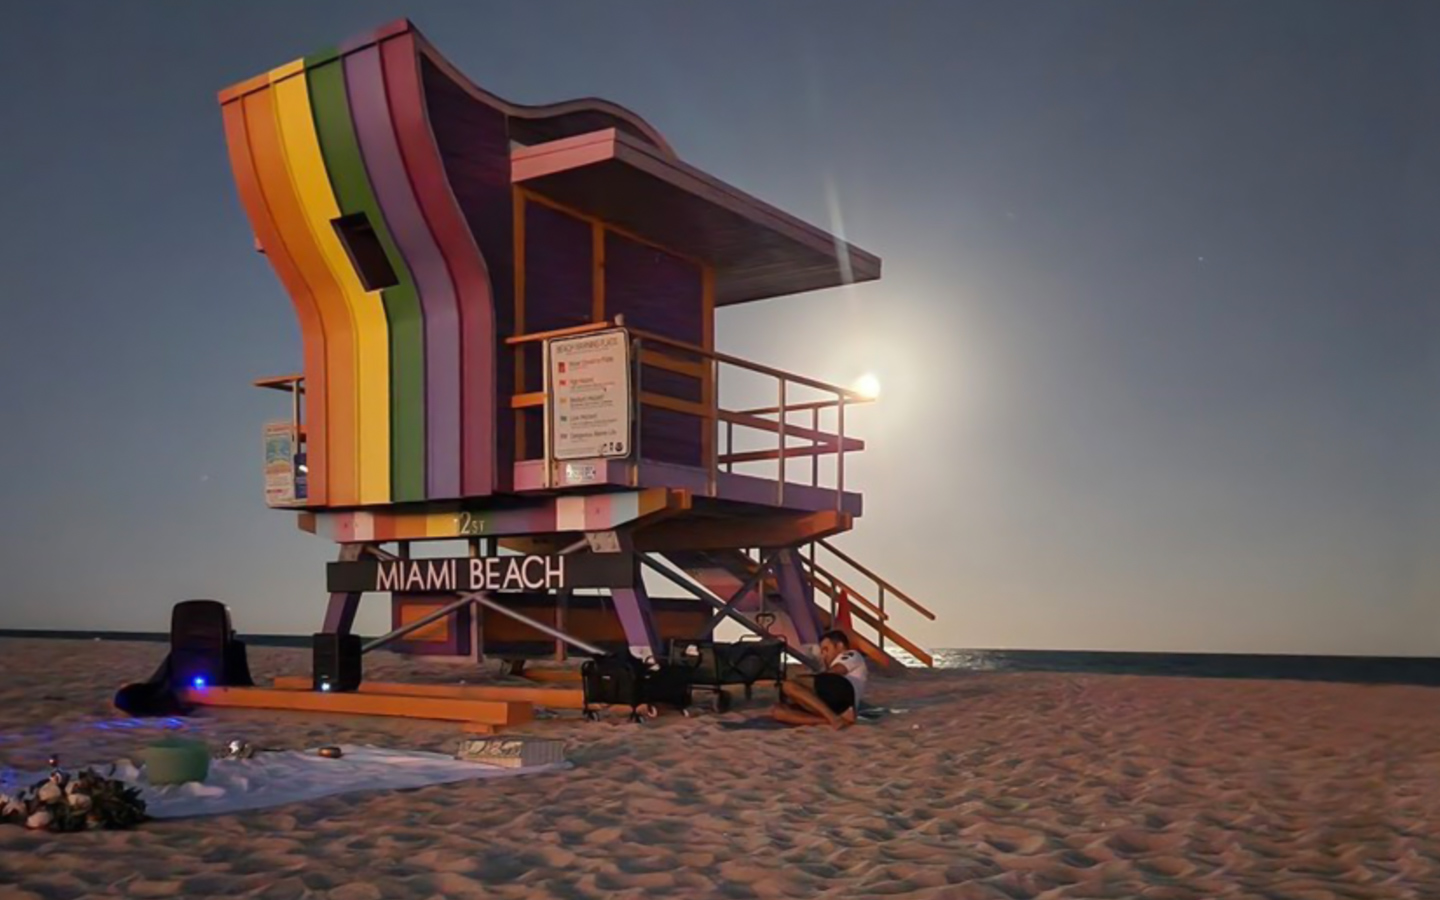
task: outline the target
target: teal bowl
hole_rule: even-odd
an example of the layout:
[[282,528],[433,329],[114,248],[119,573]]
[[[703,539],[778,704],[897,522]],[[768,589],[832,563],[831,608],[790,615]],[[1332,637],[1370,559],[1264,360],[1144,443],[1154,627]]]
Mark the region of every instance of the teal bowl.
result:
[[174,737],[163,739],[143,749],[138,755],[145,765],[148,782],[153,785],[203,782],[208,777],[210,757],[207,745],[197,741]]

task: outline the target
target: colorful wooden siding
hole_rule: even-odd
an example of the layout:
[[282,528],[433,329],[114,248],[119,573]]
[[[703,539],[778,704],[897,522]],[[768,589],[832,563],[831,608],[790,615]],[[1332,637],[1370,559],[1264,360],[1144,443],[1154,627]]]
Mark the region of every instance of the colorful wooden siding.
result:
[[[304,359],[308,507],[317,510],[465,499],[515,491],[516,465],[539,455],[539,415],[510,408],[514,394],[538,388],[538,349],[513,350],[505,338],[624,315],[628,326],[711,348],[714,306],[838,284],[840,268],[859,279],[878,277],[880,261],[682,163],[657,132],[632,112],[594,98],[530,107],[510,103],[473,85],[403,20],[324,52],[287,64],[220,93],[225,132],[235,179],[257,240],[292,299],[301,329]],[[714,459],[715,441],[703,417],[715,394],[707,374],[674,361],[642,369],[644,390],[672,401],[643,409],[639,448],[646,460],[700,467]]]
[[[341,507],[489,495],[497,489],[501,468],[495,464],[495,356],[498,337],[488,267],[451,188],[428,118],[416,39],[407,29],[390,29],[385,41],[311,56],[221,93],[226,137],[237,185],[257,239],[295,303],[305,352],[307,439],[311,507]],[[359,217],[378,243],[393,283],[367,285],[334,223],[342,217]],[[508,183],[506,201],[497,213],[508,217]]]

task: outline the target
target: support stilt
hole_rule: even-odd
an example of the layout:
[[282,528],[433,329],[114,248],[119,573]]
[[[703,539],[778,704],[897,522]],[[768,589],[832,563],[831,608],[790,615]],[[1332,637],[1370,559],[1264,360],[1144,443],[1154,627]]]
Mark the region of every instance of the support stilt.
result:
[[821,631],[821,624],[813,599],[813,587],[803,571],[798,551],[793,548],[784,548],[777,552],[774,568],[776,573],[782,599],[797,636],[807,652],[813,653],[818,650]]
[[[330,594],[322,629],[322,633],[346,635],[351,634],[362,594],[358,592],[338,592]],[[367,549],[367,545],[355,543],[341,545],[339,561],[344,562],[357,561],[363,557]]]

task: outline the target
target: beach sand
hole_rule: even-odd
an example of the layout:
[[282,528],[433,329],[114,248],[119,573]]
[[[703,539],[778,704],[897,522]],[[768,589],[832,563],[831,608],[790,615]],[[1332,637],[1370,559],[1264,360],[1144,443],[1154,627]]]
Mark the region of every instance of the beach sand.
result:
[[[1409,687],[951,671],[874,681],[869,700],[898,712],[846,731],[727,731],[719,725],[761,713],[771,692],[759,689],[755,704],[722,716],[668,717],[638,727],[616,718],[588,724],[571,713],[517,731],[566,738],[573,771],[401,792],[359,793],[250,813],[147,824],[136,831],[51,835],[0,826],[0,898],[252,896],[266,898],[580,898],[703,897],[1096,898],[1440,898],[1440,690]],[[119,683],[146,678],[165,651],[159,644],[0,639],[0,764],[37,769],[53,751],[70,767],[128,756],[160,731],[120,725],[108,702]],[[220,747],[233,737],[283,749],[341,742],[451,751],[460,732],[454,724],[225,712],[186,721],[186,730]],[[462,678],[452,664],[415,664],[381,653],[367,669],[378,680]],[[307,651],[251,647],[256,678],[307,671]]]

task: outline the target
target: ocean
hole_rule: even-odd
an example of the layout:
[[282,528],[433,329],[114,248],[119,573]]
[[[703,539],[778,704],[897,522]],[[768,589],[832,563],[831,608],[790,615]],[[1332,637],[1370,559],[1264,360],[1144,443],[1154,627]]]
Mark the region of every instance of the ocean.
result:
[[[933,650],[936,668],[974,671],[1053,672],[1212,678],[1288,680],[1382,684],[1404,684],[1440,687],[1440,657],[1383,657],[1316,655],[1136,652],[1101,651],[954,649]],[[77,631],[0,629],[0,637],[167,642],[170,635],[161,632]],[[240,635],[250,646],[310,647],[310,635]],[[919,664],[898,648],[894,654],[909,665]]]

